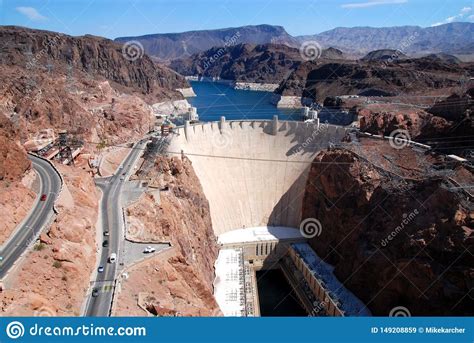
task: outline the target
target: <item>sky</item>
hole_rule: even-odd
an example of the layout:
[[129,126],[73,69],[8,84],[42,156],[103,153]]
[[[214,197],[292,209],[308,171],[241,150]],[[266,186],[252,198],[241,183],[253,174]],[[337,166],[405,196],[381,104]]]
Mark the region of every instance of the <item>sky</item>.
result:
[[425,27],[458,21],[467,21],[474,22],[474,1],[458,0],[193,0],[41,0],[0,0],[0,25],[15,25],[60,32],[72,35],[90,34],[112,38],[157,33],[178,32],[262,24],[282,25],[291,35],[315,34],[338,27],[370,26],[375,27],[414,25]]

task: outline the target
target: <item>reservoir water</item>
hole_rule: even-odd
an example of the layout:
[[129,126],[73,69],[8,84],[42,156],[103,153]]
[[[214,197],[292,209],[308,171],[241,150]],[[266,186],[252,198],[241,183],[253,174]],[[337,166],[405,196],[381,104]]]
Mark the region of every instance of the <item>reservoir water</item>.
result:
[[272,119],[274,115],[278,115],[281,120],[300,120],[301,114],[301,109],[279,109],[275,106],[271,104],[272,92],[237,90],[228,85],[215,82],[204,82],[192,81],[191,84],[197,96],[188,99],[192,106],[196,107],[201,121],[215,121],[219,120],[221,116],[225,116],[227,120],[239,120],[246,119],[250,120],[259,119]]
[[[301,109],[280,109],[271,103],[273,92],[237,90],[226,84],[213,82],[190,81],[193,89],[197,96],[188,99],[192,106],[196,107],[201,121],[218,121],[221,116],[225,116],[227,120],[245,120],[272,119],[274,115],[278,115],[280,120],[302,120],[301,113]],[[340,111],[323,109],[319,114],[320,122],[341,125],[348,125],[353,121],[353,117]]]

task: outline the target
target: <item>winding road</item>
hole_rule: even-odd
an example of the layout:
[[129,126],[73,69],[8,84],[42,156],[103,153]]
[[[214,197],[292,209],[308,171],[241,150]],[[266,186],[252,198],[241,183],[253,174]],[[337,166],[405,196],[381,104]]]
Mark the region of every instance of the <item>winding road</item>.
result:
[[[100,205],[100,212],[102,228],[102,235],[105,231],[109,231],[109,236],[103,236],[103,239],[107,239],[110,244],[106,247],[102,247],[102,242],[100,242],[102,248],[100,259],[100,264],[104,269],[102,273],[97,273],[95,279],[91,285],[91,290],[97,289],[96,297],[90,291],[87,301],[85,311],[85,316],[106,316],[110,315],[111,307],[117,272],[123,259],[122,253],[123,249],[124,233],[124,225],[122,208],[121,203],[121,195],[122,187],[130,175],[141,152],[142,153],[148,139],[142,140],[135,144],[127,157],[113,176],[106,178],[101,178],[96,180],[96,185],[101,189],[103,194]],[[109,258],[112,253],[117,253],[117,263],[110,263]]]
[[[0,251],[0,279],[3,279],[16,262],[27,249],[37,238],[54,215],[54,204],[60,191],[62,182],[60,176],[50,163],[33,155],[29,155],[29,158],[32,162],[33,167],[39,177],[40,185],[40,191],[30,212],[23,222],[17,228],[6,243],[1,246]],[[43,194],[47,196],[43,202],[41,198]]]

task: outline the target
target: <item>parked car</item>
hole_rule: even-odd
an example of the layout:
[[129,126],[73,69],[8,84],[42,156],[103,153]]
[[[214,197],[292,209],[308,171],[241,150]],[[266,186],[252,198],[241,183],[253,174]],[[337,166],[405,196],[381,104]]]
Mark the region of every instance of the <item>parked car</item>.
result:
[[104,267],[103,266],[99,266],[98,269],[98,273],[102,273],[104,271]]
[[97,297],[99,294],[99,290],[96,288],[94,288],[92,292],[92,296],[95,297]]
[[103,234],[105,236],[109,236],[109,231],[107,230],[105,230]]
[[42,194],[40,198],[40,201],[45,201],[47,199],[47,195],[46,194]]
[[109,241],[108,240],[104,240],[102,244],[103,247],[108,247],[109,245]]
[[156,249],[150,246],[149,246],[145,248],[143,252],[146,253],[152,253],[156,251]]
[[117,255],[116,253],[112,253],[109,257],[109,262],[111,263],[115,263],[117,259]]

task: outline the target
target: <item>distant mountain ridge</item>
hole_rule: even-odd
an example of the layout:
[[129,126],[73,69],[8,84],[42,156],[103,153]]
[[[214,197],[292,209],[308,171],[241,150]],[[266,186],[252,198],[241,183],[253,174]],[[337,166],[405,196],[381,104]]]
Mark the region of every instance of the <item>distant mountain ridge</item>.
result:
[[140,42],[148,54],[160,60],[169,60],[188,57],[192,55],[209,49],[213,47],[232,46],[239,44],[266,44],[270,43],[283,44],[292,47],[299,47],[302,42],[313,40],[317,42],[324,48],[336,48],[348,53],[362,56],[372,51],[387,49],[398,50],[408,55],[416,55],[434,53],[465,54],[474,54],[474,23],[464,22],[457,22],[426,28],[416,26],[408,26],[377,28],[369,27],[337,28],[314,35],[299,36],[295,37],[287,33],[283,27],[265,24],[213,30],[191,31],[179,33],[152,34],[134,37],[120,37],[115,40],[121,42],[136,40]]
[[456,22],[432,27],[424,28],[417,26],[408,26],[381,28],[364,27],[344,28],[338,28],[314,35],[297,37],[298,41],[312,40],[316,40],[323,46],[330,46],[341,49],[346,52],[361,53],[367,53],[374,50],[389,49],[399,50],[406,54],[421,54],[444,52],[452,54],[466,54],[474,52],[474,23],[462,22]]
[[131,40],[135,40],[140,42],[148,54],[160,60],[168,60],[188,57],[192,55],[209,49],[213,47],[232,46],[243,43],[256,44],[276,43],[283,44],[290,46],[299,46],[298,40],[287,33],[282,26],[264,25],[248,26],[210,30],[192,31],[177,33],[153,34],[135,37],[121,37],[114,39],[119,42],[126,42]]

